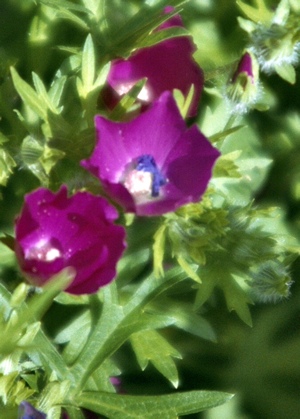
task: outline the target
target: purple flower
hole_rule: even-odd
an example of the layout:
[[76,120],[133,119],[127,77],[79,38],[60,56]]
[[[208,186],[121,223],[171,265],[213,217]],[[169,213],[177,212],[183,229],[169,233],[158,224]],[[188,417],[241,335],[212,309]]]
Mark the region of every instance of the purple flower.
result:
[[43,413],[37,410],[29,403],[25,401],[24,401],[22,402],[21,402],[19,407],[18,418],[21,419],[46,419],[46,414]]
[[38,286],[42,286],[49,278],[68,266],[74,267],[76,271],[75,279],[66,290],[73,294],[93,293],[97,291],[100,287],[112,281],[116,274],[116,264],[125,247],[125,228],[112,224],[118,216],[117,210],[104,199],[85,192],[78,192],[71,197],[67,197],[67,188],[63,186],[56,194],[45,188],[40,188],[25,196],[25,203],[21,213],[17,219],[15,227],[16,237],[16,245],[15,250],[21,268],[31,282]]
[[161,215],[190,202],[198,202],[205,190],[210,179],[213,165],[220,154],[199,130],[196,125],[187,128],[183,119],[170,92],[164,92],[148,111],[141,114],[132,121],[119,123],[108,120],[100,116],[96,116],[97,142],[92,156],[88,159],[81,162],[82,166],[99,178],[108,194],[127,211],[143,216]]
[[[204,81],[202,70],[193,58],[193,54],[196,49],[190,36],[180,36],[163,41],[153,46],[137,50],[127,59],[119,59],[113,60],[107,81],[108,85],[104,91],[102,97],[104,101],[109,108],[113,108],[117,103],[122,95],[128,92],[135,83],[144,78],[148,79],[138,98],[146,107],[159,97],[166,90],[171,91],[178,88],[186,97],[193,83],[195,89],[193,98],[189,109],[188,116],[196,116]],[[176,26],[183,26],[180,15],[175,15],[161,25],[158,30],[164,29]],[[165,7],[165,13],[170,13],[174,9],[171,7]]]

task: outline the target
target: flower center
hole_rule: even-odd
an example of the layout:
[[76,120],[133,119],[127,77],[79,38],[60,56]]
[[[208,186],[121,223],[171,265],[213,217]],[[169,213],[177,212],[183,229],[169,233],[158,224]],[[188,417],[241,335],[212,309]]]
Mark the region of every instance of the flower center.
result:
[[33,246],[28,249],[25,254],[25,258],[29,260],[37,260],[45,262],[51,262],[57,259],[58,258],[62,257],[62,253],[61,252],[57,247],[52,245],[52,243],[44,239],[42,239],[37,243]]
[[142,155],[136,159],[130,167],[126,172],[124,181],[124,185],[127,189],[136,199],[143,198],[151,198],[159,196],[160,187],[166,184],[166,180],[157,167],[156,163],[154,159],[151,155]]

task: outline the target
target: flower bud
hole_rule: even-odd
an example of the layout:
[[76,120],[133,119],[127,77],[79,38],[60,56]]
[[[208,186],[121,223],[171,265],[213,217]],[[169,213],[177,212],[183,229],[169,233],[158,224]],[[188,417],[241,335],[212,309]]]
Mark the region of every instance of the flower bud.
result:
[[252,291],[256,299],[263,302],[276,302],[281,299],[289,296],[289,292],[292,281],[289,273],[287,268],[281,263],[277,261],[269,261],[262,264],[258,269],[258,270],[252,273]]
[[258,73],[258,65],[254,56],[248,51],[246,51],[241,58],[231,79],[227,86],[226,92],[226,96],[233,114],[243,114],[253,107],[257,100],[260,94],[260,87]]

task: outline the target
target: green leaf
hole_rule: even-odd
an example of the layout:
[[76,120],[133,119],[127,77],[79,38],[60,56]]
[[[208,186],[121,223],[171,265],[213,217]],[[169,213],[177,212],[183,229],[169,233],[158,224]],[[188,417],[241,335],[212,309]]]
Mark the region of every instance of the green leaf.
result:
[[115,301],[113,287],[115,286],[113,283],[103,289],[104,302],[101,316],[93,331],[90,335],[87,343],[73,366],[71,371],[80,388],[96,368],[97,368],[110,356],[134,333],[149,327],[149,321],[145,322],[141,315],[144,307],[154,298],[170,287],[186,278],[186,274],[180,269],[169,269],[164,278],[157,278],[151,275],[132,293],[132,297],[125,306],[119,306]]
[[156,232],[154,236],[153,252],[154,266],[154,273],[156,277],[160,277],[164,275],[163,263],[165,244],[166,235],[167,223],[163,223]]
[[178,263],[181,267],[191,279],[198,283],[200,283],[202,282],[199,276],[196,271],[198,267],[197,265],[187,262],[187,260],[181,255],[175,256]]
[[146,83],[146,79],[143,79],[139,81],[132,87],[130,89],[122,98],[110,114],[110,119],[117,121],[123,120],[126,113],[131,111],[134,104],[135,104],[140,93],[144,87]]
[[237,282],[234,278],[230,276],[226,276],[222,281],[222,287],[226,300],[227,307],[229,311],[235,311],[238,315],[248,326],[252,327],[252,321],[251,314],[249,309],[248,304],[252,304],[252,302],[245,291],[241,289]]
[[42,81],[36,73],[32,72],[32,76],[34,85],[37,93],[40,99],[43,100],[44,104],[51,112],[55,113],[59,113],[58,111],[49,98],[47,91]]
[[231,134],[239,130],[245,126],[243,125],[239,125],[222,131],[210,136],[209,138],[212,143],[214,143],[224,139]]
[[248,18],[255,22],[259,22],[264,24],[266,25],[270,24],[273,18],[273,14],[266,6],[264,0],[256,0],[256,2],[257,8],[248,5],[239,0],[237,0],[237,4]]
[[190,88],[187,96],[183,95],[183,93],[178,89],[173,89],[173,95],[181,114],[184,119],[187,117],[190,106],[194,95],[195,89],[195,87],[193,83]]
[[47,106],[44,100],[40,98],[33,88],[28,84],[20,77],[15,69],[11,66],[11,72],[12,78],[15,88],[22,99],[39,117],[45,120],[47,119]]
[[145,38],[143,40],[140,44],[139,48],[143,48],[152,46],[168,39],[176,37],[189,36],[190,36],[190,32],[186,29],[182,27],[171,27],[166,29],[154,32]]
[[237,150],[220,156],[214,168],[214,176],[217,177],[231,177],[240,178],[241,176],[239,169],[236,164],[235,161],[241,156],[242,152],[241,150]]
[[4,148],[0,148],[0,185],[6,186],[7,182],[9,178],[13,172],[13,168],[17,166],[14,160],[10,155]]
[[85,408],[113,419],[155,419],[159,418],[168,419],[176,419],[181,415],[186,415],[200,412],[222,404],[231,399],[233,395],[226,393],[210,391],[190,391],[192,392],[169,394],[171,395],[151,396],[139,396],[121,395],[93,392],[84,392],[76,398],[78,405]]
[[52,84],[48,93],[49,97],[55,108],[58,108],[60,104],[60,102],[67,78],[66,76],[60,76],[62,77],[58,77]]
[[95,75],[95,54],[93,41],[91,35],[89,34],[86,39],[83,49],[82,58],[82,69],[81,73],[82,77],[83,87],[84,96],[86,96],[93,87]]
[[7,375],[5,375],[0,377],[0,397],[4,404],[11,405],[16,405],[20,404],[24,400],[26,400],[31,397],[34,391],[26,387],[26,385],[23,381],[19,380],[17,371]]
[[35,337],[30,347],[25,349],[25,351],[34,362],[37,365],[42,365],[45,371],[49,377],[54,374],[57,379],[62,381],[66,379],[70,376],[69,370],[67,366],[65,361],[55,347],[46,336],[42,330],[40,330]]
[[178,374],[176,366],[172,358],[174,357],[181,358],[180,353],[168,343],[166,339],[162,337],[159,333],[154,330],[148,330],[135,333],[131,336],[131,343],[141,369],[143,370],[147,367],[149,360],[153,364],[155,368],[171,382],[176,389],[179,383],[178,378]]
[[277,65],[275,65],[275,70],[278,75],[283,79],[291,84],[295,84],[296,80],[296,72],[292,64],[284,63],[283,64]]
[[87,340],[91,327],[91,315],[89,311],[86,311],[78,316],[66,327],[55,337],[55,342],[60,344],[64,344],[68,343],[65,347],[63,353],[63,357],[67,364],[70,365],[74,362]]
[[36,0],[37,2],[56,9],[61,10],[72,10],[88,14],[90,13],[90,11],[84,7],[76,4],[70,1],[64,0]]
[[58,10],[56,15],[57,19],[59,18],[70,21],[80,28],[87,32],[90,30],[89,26],[86,24],[84,20],[80,18],[75,14],[69,10],[63,9],[59,9],[61,10]]
[[[151,7],[146,4],[131,18],[126,21],[122,26],[110,34],[111,49],[110,52],[114,50],[116,55],[119,55],[125,57],[129,56],[132,50],[140,47],[149,35],[155,28],[174,15],[178,12],[178,6],[186,2],[186,0],[169,0],[168,2],[164,1],[161,1]],[[162,13],[163,8],[168,5],[175,7],[174,12],[166,14]]]
[[[192,309],[191,304],[178,301],[174,301],[170,299],[166,299],[165,297],[161,299],[161,302],[154,302],[151,306],[151,311],[152,309],[156,312],[163,313],[173,319],[173,325],[185,331],[201,338],[213,341],[216,341],[216,335],[210,323]],[[198,287],[202,289],[202,284]]]

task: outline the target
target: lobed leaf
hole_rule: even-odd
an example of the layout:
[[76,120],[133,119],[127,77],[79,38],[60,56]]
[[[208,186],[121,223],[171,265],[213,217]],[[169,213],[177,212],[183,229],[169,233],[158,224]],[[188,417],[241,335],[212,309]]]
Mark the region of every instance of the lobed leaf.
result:
[[176,389],[178,385],[178,374],[176,366],[172,358],[182,358],[179,352],[169,344],[167,340],[154,330],[146,330],[135,333],[130,338],[132,346],[137,358],[137,360],[142,370],[144,370],[147,366],[149,361],[153,364],[156,369],[172,383]]

